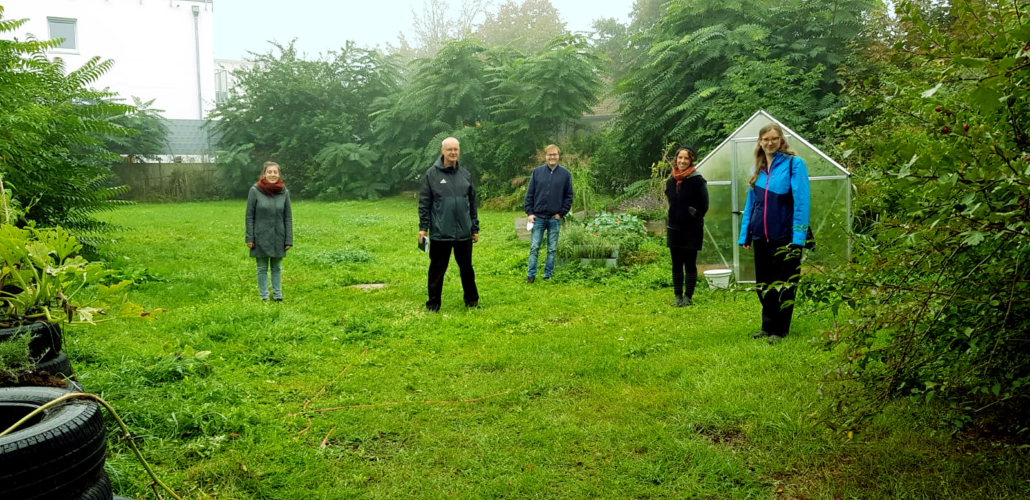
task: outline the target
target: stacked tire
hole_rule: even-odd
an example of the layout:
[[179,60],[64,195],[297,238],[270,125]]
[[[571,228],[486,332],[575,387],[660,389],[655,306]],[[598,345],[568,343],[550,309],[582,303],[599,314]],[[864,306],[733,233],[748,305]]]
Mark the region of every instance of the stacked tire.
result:
[[54,376],[68,378],[72,377],[73,371],[67,356],[63,351],[63,337],[61,328],[59,324],[46,322],[38,322],[27,325],[16,327],[0,329],[0,342],[6,341],[17,336],[26,334],[32,336],[29,346],[31,358],[38,360],[35,367],[37,372],[46,372]]
[[[0,498],[27,500],[111,500],[113,496],[110,481],[104,469],[106,440],[101,408],[93,400],[71,400],[47,409],[11,433],[0,438]],[[43,405],[68,393],[65,389],[42,387],[17,387],[13,388],[0,388],[0,431],[4,430]]]

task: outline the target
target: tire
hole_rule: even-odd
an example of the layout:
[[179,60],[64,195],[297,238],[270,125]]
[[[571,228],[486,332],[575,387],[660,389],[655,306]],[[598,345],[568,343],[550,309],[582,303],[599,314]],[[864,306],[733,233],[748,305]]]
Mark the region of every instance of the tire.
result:
[[0,329],[0,342],[9,340],[19,335],[28,334],[34,336],[29,345],[31,358],[43,361],[55,359],[61,351],[63,346],[63,337],[61,328],[59,324],[46,322],[38,322],[27,325],[16,327]]
[[[87,400],[76,400],[48,409],[33,420],[12,433],[0,438],[0,498],[26,500],[76,500],[90,488],[103,471],[106,444],[102,414],[98,403]],[[4,430],[31,411],[69,392],[63,389],[39,387],[0,388],[0,426]]]
[[54,359],[38,363],[35,368],[36,372],[45,371],[54,376],[70,378],[74,373],[66,354],[62,352]]
[[102,468],[100,473],[91,486],[75,500],[113,500],[112,486],[109,478],[105,471]]

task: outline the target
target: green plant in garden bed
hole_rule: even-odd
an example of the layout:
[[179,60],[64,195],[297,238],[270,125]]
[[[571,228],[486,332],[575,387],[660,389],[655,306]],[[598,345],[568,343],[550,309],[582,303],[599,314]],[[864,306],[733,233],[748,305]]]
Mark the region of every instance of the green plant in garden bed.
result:
[[602,211],[595,216],[586,226],[589,231],[598,235],[604,235],[616,233],[626,233],[642,235],[646,234],[646,230],[638,217],[629,214],[617,213]]
[[0,300],[4,304],[0,309],[0,327],[8,327],[42,321],[57,323],[70,322],[94,323],[121,318],[150,318],[161,310],[147,311],[127,299],[126,289],[133,281],[127,280],[109,286],[101,284],[102,279],[114,273],[102,263],[88,261],[77,254],[83,248],[69,232],[60,228],[41,230],[17,227],[3,223],[0,227]]

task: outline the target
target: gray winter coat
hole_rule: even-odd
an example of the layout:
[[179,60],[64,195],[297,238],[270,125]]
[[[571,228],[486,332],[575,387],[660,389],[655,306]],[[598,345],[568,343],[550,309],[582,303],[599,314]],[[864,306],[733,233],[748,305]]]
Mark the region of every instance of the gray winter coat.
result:
[[246,211],[246,242],[253,242],[254,246],[250,251],[250,256],[256,258],[268,257],[281,258],[286,254],[285,246],[293,244],[292,214],[289,193],[285,188],[281,193],[271,196],[262,193],[255,185],[250,188]]

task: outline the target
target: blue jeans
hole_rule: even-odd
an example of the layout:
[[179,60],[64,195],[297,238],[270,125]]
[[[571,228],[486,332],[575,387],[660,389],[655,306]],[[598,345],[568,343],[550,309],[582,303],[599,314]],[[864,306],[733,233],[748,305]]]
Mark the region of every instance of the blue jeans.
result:
[[537,275],[538,255],[543,238],[543,234],[546,228],[548,234],[547,243],[547,249],[544,272],[544,278],[550,278],[554,271],[557,247],[560,232],[561,220],[553,217],[549,218],[536,217],[534,225],[531,234],[531,245],[528,260],[528,272],[527,277],[533,278]]
[[272,298],[278,299],[282,299],[281,278],[281,266],[282,258],[276,258],[256,257],[257,267],[257,278],[259,293],[262,299],[269,299],[268,272],[271,266]]

